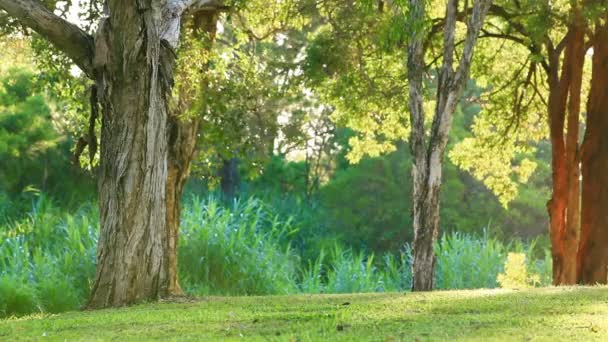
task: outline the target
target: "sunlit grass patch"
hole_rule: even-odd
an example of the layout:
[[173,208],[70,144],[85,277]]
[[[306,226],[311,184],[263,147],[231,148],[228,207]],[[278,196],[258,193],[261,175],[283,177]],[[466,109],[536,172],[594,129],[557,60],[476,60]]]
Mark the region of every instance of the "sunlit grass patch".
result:
[[190,340],[333,341],[483,340],[600,341],[608,339],[608,287],[554,288],[515,290],[470,290],[423,293],[385,293],[318,295],[228,297],[204,297],[194,302],[148,304],[124,308],[95,311],[71,312],[55,315],[39,315],[0,321],[0,340],[36,340],[43,337],[49,340]]

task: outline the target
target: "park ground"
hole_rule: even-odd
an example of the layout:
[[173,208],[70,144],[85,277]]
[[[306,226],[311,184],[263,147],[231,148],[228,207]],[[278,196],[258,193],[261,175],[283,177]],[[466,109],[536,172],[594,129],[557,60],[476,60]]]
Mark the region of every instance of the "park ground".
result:
[[568,288],[546,288],[522,290],[487,290],[449,291],[426,293],[391,293],[369,294],[273,296],[261,297],[207,297],[194,300],[183,300],[179,303],[170,302],[138,305],[126,308],[63,313],[55,315],[39,314],[25,317],[0,320],[0,340],[63,340],[192,340],[205,341],[246,340],[273,341],[425,341],[430,340],[447,341],[457,340],[570,341],[608,341],[608,287],[573,287]]

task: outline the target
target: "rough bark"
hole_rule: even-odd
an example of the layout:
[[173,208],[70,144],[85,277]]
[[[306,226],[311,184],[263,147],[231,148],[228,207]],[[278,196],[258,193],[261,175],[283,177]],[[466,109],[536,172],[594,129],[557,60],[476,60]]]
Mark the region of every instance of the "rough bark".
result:
[[583,177],[582,196],[581,229],[579,249],[577,262],[578,266],[577,278],[580,284],[606,284],[608,276],[608,217],[606,209],[608,205],[608,162],[608,102],[608,45],[604,42],[608,42],[608,15],[605,15],[603,23],[597,22],[594,37],[594,52],[592,60],[592,75],[591,86],[587,106],[587,122],[582,153],[582,173]]
[[221,4],[208,0],[151,0],[129,1],[110,0],[106,1],[107,15],[100,21],[95,39],[32,0],[0,0],[0,8],[38,32],[71,58],[95,81],[102,110],[101,163],[99,170],[99,199],[101,222],[97,259],[97,271],[89,304],[93,308],[130,304],[137,301],[154,299],[178,292],[176,260],[177,223],[179,216],[179,198],[187,173],[196,127],[178,122],[170,115],[169,101],[173,85],[173,72],[176,47],[180,37],[181,18],[187,11],[211,9]]
[[[444,30],[443,65],[439,75],[437,91],[437,104],[429,138],[426,137],[424,121],[423,101],[424,35],[421,29],[414,29],[408,45],[408,72],[410,103],[409,102],[411,129],[410,143],[413,160],[412,176],[413,182],[413,223],[414,231],[413,256],[413,272],[412,291],[428,291],[433,289],[435,258],[433,246],[439,233],[439,198],[442,179],[442,165],[454,113],[468,78],[474,50],[485,17],[491,4],[491,0],[475,0],[468,23],[463,52],[458,64],[457,70],[453,70],[455,43],[455,31],[458,12],[458,0],[448,0]],[[423,26],[425,15],[424,0],[410,0],[410,11],[409,24],[419,28]]]
[[101,161],[99,171],[99,198],[101,225],[97,257],[97,271],[88,307],[94,308],[129,304],[145,299],[154,299],[170,295],[171,285],[170,255],[168,245],[171,237],[166,227],[166,196],[168,141],[168,110],[173,81],[174,53],[166,43],[162,41],[158,28],[163,26],[159,4],[153,1],[126,2],[108,1],[109,17],[101,23],[96,39],[95,68],[103,113],[101,137]]

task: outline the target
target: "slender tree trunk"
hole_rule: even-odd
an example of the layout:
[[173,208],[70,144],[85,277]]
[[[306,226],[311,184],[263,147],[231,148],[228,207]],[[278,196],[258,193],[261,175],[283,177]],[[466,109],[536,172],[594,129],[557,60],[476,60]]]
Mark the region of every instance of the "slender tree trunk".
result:
[[579,10],[575,7],[572,14],[572,22],[569,28],[565,53],[560,75],[559,70],[561,50],[549,50],[549,86],[550,90],[548,112],[552,151],[552,198],[547,204],[550,220],[550,235],[552,247],[553,271],[553,285],[575,284],[576,280],[576,258],[578,246],[578,234],[580,227],[580,198],[579,130],[580,103],[582,78],[585,54],[584,43],[584,23]]
[[565,117],[570,71],[570,55],[566,54],[561,73],[559,77],[559,52],[551,51],[549,58],[550,67],[549,76],[549,87],[550,91],[548,102],[550,136],[552,149],[552,197],[547,204],[550,221],[550,237],[552,246],[553,284],[557,285],[561,283],[563,277],[564,259],[564,251],[562,238],[566,225],[566,214],[568,203],[568,171],[564,135]]
[[[182,291],[178,281],[177,252],[181,211],[181,201],[185,184],[189,176],[191,163],[195,155],[201,121],[199,113],[192,113],[192,115],[182,115],[190,110],[200,94],[191,92],[191,85],[188,80],[181,83],[177,90],[179,101],[177,106],[171,113],[168,119],[169,140],[166,205],[167,209],[167,227],[169,238],[168,249],[170,268],[170,294],[175,295],[181,295]],[[198,11],[187,24],[192,26],[193,39],[200,40],[205,43],[200,54],[207,54],[211,48],[215,37],[217,21],[217,11]],[[207,87],[207,78],[205,74],[209,68],[206,64],[198,73],[201,91],[205,91]],[[201,59],[207,56],[200,56]]]
[[97,256],[97,271],[88,307],[94,308],[129,304],[145,299],[153,299],[171,295],[174,270],[172,265],[169,244],[171,235],[166,225],[167,213],[166,202],[167,192],[168,114],[169,100],[173,79],[174,53],[161,42],[158,27],[162,26],[159,10],[151,1],[133,2],[110,1],[109,18],[101,23],[96,40],[95,66],[98,74],[97,82],[103,111],[101,139],[101,163],[99,171],[99,198],[101,225]]
[[608,217],[607,213],[608,203],[608,137],[608,75],[608,24],[607,25],[608,15],[605,15],[603,25],[598,21],[595,29],[592,66],[592,74],[591,87],[587,105],[587,122],[582,155],[582,173],[583,177],[582,196],[582,218],[580,240],[578,255],[578,282],[582,284],[606,284],[608,276]]
[[234,157],[227,160],[222,160],[222,166],[220,172],[220,182],[222,194],[225,200],[233,200],[236,196],[237,192],[240,182],[238,167],[238,158]]
[[579,10],[575,7],[573,17],[573,24],[571,28],[571,34],[567,49],[571,55],[570,68],[571,74],[569,88],[567,123],[566,148],[567,178],[568,184],[566,222],[565,230],[562,236],[563,257],[561,278],[559,283],[565,285],[572,285],[576,283],[577,264],[576,259],[578,248],[578,236],[580,229],[580,168],[579,145],[579,128],[582,82],[585,57],[585,33],[584,20]]
[[[430,165],[425,169],[420,169],[418,164],[414,164],[412,172],[413,184],[413,223],[415,235],[414,240],[413,261],[413,275],[412,290],[421,291],[428,291],[434,289],[434,270],[436,259],[434,251],[434,244],[437,239],[439,232],[439,202],[441,182],[441,172],[442,166],[439,159],[439,164],[435,163]],[[429,174],[432,169],[433,175]]]
[[197,135],[199,130],[200,120],[196,118],[188,120],[181,119],[175,115],[169,117],[169,152],[168,163],[166,208],[167,206],[167,227],[169,239],[168,249],[170,268],[170,293],[173,295],[181,295],[182,291],[178,281],[177,255],[177,249],[179,238],[179,229],[181,213],[181,200],[185,183],[189,175],[190,168],[195,152],[197,140]]

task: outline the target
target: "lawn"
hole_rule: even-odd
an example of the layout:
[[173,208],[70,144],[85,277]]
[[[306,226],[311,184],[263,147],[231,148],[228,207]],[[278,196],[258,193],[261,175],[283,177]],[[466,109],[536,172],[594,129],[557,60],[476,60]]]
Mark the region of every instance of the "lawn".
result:
[[179,303],[157,303],[110,310],[75,312],[53,315],[43,314],[0,321],[0,340],[152,340],[198,340],[331,341],[343,340],[352,341],[501,340],[526,341],[530,340],[571,341],[608,340],[608,287],[590,288],[547,288],[515,291],[497,290],[450,291],[427,293],[397,293],[334,295],[312,295],[249,297],[211,297]]

